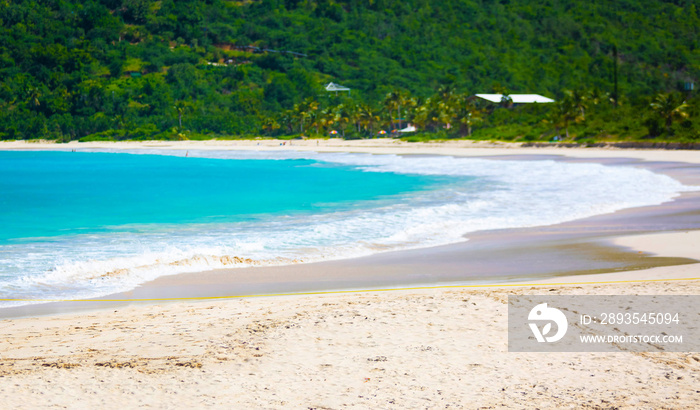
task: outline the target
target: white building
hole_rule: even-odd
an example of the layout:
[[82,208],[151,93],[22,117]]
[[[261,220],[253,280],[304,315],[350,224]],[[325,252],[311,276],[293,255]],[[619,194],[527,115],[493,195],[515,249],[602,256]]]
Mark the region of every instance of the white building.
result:
[[337,93],[335,94],[337,95],[339,91],[342,92],[346,92],[350,93],[351,89],[347,87],[331,82],[329,82],[325,87],[326,91],[333,92]]
[[[513,104],[545,103],[553,103],[556,101],[538,94],[508,94]],[[476,94],[473,96],[493,103],[498,104],[502,102],[504,94]]]

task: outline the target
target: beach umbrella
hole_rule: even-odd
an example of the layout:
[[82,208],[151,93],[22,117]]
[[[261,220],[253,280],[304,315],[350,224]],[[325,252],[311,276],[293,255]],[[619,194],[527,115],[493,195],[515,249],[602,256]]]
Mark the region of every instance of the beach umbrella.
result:
[[330,131],[331,136],[332,135],[336,135],[338,132],[335,130],[331,130],[333,131]]

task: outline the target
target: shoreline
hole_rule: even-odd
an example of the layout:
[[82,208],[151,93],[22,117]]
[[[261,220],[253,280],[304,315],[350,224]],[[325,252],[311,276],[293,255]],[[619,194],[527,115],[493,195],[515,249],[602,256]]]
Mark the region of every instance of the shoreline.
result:
[[[689,264],[700,258],[635,255],[613,242],[615,237],[667,230],[700,229],[700,217],[676,216],[700,209],[700,192],[685,192],[670,202],[655,206],[628,209],[555,225],[468,233],[469,241],[429,248],[386,252],[355,258],[282,266],[222,269],[164,276],[142,284],[131,290],[85,301],[35,304],[0,309],[0,318],[58,314],[76,311],[98,309],[110,299],[163,299],[184,297],[237,296],[273,294],[288,294],[349,289],[371,289],[470,283],[494,284],[549,280],[569,277],[568,281],[583,275]],[[553,149],[531,148],[468,148],[444,146],[450,144],[399,143],[410,147],[376,147],[391,141],[373,140],[352,141],[336,140],[321,140],[316,147],[315,140],[300,140],[293,143],[306,143],[300,150],[324,152],[351,151],[383,154],[385,150],[394,150],[400,155],[446,155],[501,159],[535,160],[551,159],[567,162],[592,162],[615,166],[638,166],[671,176],[687,185],[700,185],[700,159],[693,152],[592,149],[563,150],[558,147],[559,156],[548,153]],[[52,144],[10,143],[15,150],[28,145],[35,149],[142,149],[217,150],[221,149],[298,150],[299,146],[280,146],[278,140],[246,141],[86,143]],[[688,162],[666,162],[670,153],[676,159],[684,159]],[[503,255],[508,255],[511,262],[503,261]],[[425,274],[431,271],[439,274]]]
[[356,140],[329,139],[287,140],[264,139],[258,140],[155,141],[86,142],[82,143],[75,141],[63,143],[15,141],[0,141],[0,150],[56,150],[89,149],[145,150],[150,149],[195,150],[229,150],[284,151],[347,152],[377,154],[416,155],[438,155],[480,157],[494,157],[516,155],[542,155],[563,156],[582,159],[589,158],[631,158],[648,161],[664,161],[700,164],[700,157],[697,150],[670,150],[647,148],[622,148],[606,147],[528,146],[518,143],[460,140],[440,142],[408,142],[395,139],[384,138],[380,139]]

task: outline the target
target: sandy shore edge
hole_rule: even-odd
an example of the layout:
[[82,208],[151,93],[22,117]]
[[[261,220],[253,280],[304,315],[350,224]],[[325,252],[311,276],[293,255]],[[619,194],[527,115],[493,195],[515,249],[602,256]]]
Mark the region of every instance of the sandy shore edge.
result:
[[546,155],[565,156],[577,158],[634,158],[647,161],[663,161],[682,162],[696,164],[700,163],[699,151],[683,150],[597,148],[529,147],[523,147],[518,143],[461,140],[425,143],[413,143],[389,138],[383,139],[353,140],[331,139],[292,140],[290,141],[263,139],[259,140],[218,140],[196,141],[135,141],[113,142],[92,142],[80,143],[76,141],[59,144],[47,142],[8,141],[0,142],[0,150],[25,149],[59,150],[88,149],[144,150],[153,149],[194,150],[232,150],[279,151],[356,152],[375,154],[419,154],[469,156],[538,155]]

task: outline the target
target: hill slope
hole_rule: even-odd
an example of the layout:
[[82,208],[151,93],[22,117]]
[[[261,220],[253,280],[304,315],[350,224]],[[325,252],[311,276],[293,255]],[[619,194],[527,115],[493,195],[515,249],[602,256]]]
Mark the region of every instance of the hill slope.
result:
[[[606,92],[614,97],[615,52],[617,48],[619,102],[648,106],[652,94],[676,90],[685,83],[700,79],[699,19],[696,1],[625,0],[582,5],[574,0],[508,1],[443,0],[287,1],[92,0],[29,0],[0,2],[0,136],[5,139],[47,137],[74,139],[97,133],[114,138],[174,138],[182,131],[221,134],[259,134],[264,127],[271,134],[298,132],[302,128],[283,114],[311,97],[320,107],[369,105],[387,127],[390,116],[380,103],[388,92],[401,91],[416,98],[414,106],[424,105],[440,88],[466,94],[503,90],[515,93],[535,92],[562,99],[566,89]],[[353,88],[352,100],[327,101],[321,86],[330,80]],[[538,123],[546,116],[541,113],[516,123]],[[481,126],[508,124],[488,116]],[[697,113],[689,108],[686,121]],[[656,125],[656,135],[665,128]]]

